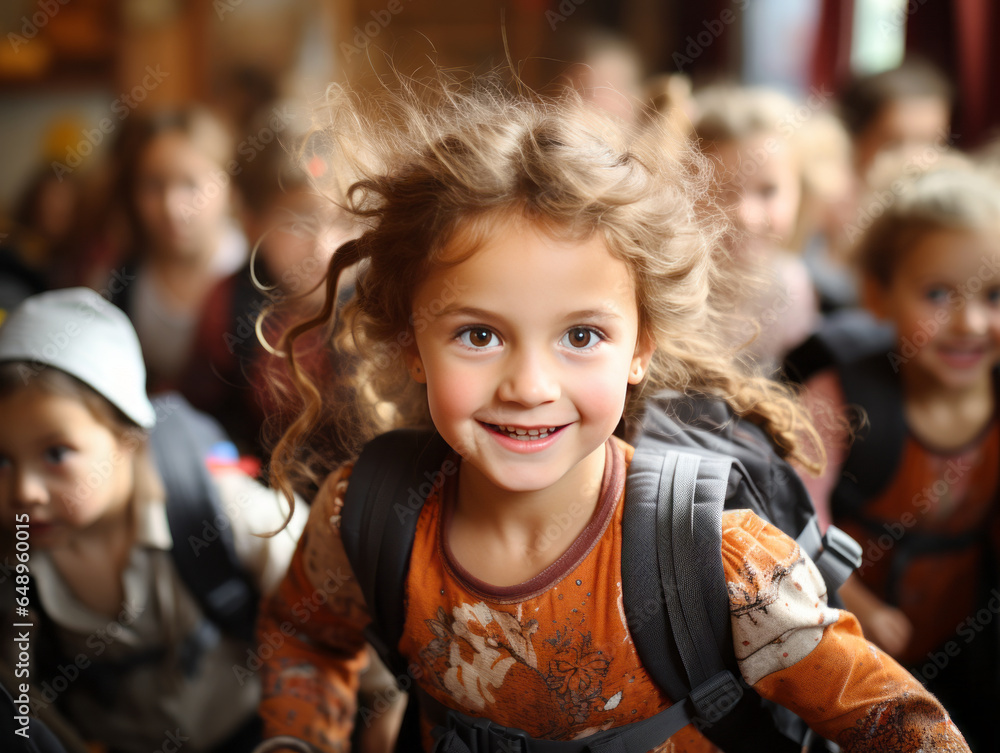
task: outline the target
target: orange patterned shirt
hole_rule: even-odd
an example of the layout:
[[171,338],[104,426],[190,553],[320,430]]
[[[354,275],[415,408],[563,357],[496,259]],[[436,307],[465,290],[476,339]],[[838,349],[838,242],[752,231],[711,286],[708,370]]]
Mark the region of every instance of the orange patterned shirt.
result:
[[[530,582],[500,589],[472,578],[452,557],[446,539],[454,478],[432,493],[420,512],[406,587],[406,627],[399,647],[420,687],[446,706],[548,739],[570,739],[649,717],[671,704],[642,667],[629,633],[621,589],[621,527],[626,472],[632,448],[611,439],[599,504],[586,530],[559,559]],[[941,706],[897,663],[863,639],[854,616],[827,607],[823,578],[790,538],[749,511],[731,511],[723,515],[722,557],[730,597],[734,644],[742,675],[760,694],[794,710],[819,733],[838,742],[845,751],[967,751],[965,743]],[[265,696],[261,706],[268,737],[286,733],[306,739],[325,751],[344,750],[356,707],[357,674],[366,664],[363,629],[368,616],[339,539],[339,513],[349,473],[332,476],[313,505],[310,520],[284,583],[265,605],[260,626],[261,644],[277,644],[263,665]],[[690,724],[656,749],[670,753],[715,751],[711,743]],[[424,746],[429,747],[429,723],[424,722]]]

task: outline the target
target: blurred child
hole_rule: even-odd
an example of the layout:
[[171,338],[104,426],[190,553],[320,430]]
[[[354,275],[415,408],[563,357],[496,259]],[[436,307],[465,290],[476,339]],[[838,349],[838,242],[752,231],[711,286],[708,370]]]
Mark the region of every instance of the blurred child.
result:
[[564,48],[557,56],[571,61],[565,73],[570,86],[578,91],[585,100],[629,123],[637,122],[640,112],[639,105],[642,97],[644,72],[641,56],[634,42],[627,37],[600,26],[587,26],[577,30],[570,30],[558,36]]
[[[11,622],[33,622],[30,650],[33,704],[56,705],[83,738],[110,752],[142,753],[161,749],[170,738],[190,751],[247,751],[260,734],[256,713],[260,685],[250,660],[260,649],[248,641],[251,624],[236,626],[248,636],[240,639],[207,611],[233,605],[234,580],[225,580],[227,599],[201,601],[179,569],[178,548],[193,548],[198,579],[212,584],[218,575],[211,542],[229,536],[250,588],[266,594],[283,574],[305,517],[299,512],[281,534],[268,537],[286,517],[287,504],[228,462],[198,455],[199,433],[189,433],[190,443],[173,441],[162,456],[152,454],[158,432],[176,429],[190,415],[178,396],[155,409],[145,393],[145,373],[136,335],[125,315],[90,289],[76,288],[33,295],[11,314],[0,330],[0,510],[5,562],[26,562],[26,571],[19,570],[17,594],[5,593],[3,608]],[[212,517],[193,521],[195,534],[185,536],[173,523],[182,500],[165,492],[193,482],[193,477],[175,478],[190,457],[207,480],[198,493],[218,497],[218,509]],[[205,417],[189,417],[200,433]],[[20,617],[12,616],[16,595]],[[20,578],[30,572],[30,589]]]
[[[217,283],[209,294],[199,322],[191,357],[179,387],[195,406],[217,417],[243,451],[266,457],[266,443],[261,435],[266,412],[277,421],[270,401],[273,356],[259,343],[255,329],[258,317],[265,308],[281,301],[301,314],[314,313],[323,301],[322,285],[332,252],[354,232],[348,219],[314,185],[314,179],[330,167],[316,156],[309,165],[293,147],[274,139],[242,166],[236,178],[241,200],[243,226],[248,239],[255,244],[253,256],[240,269]],[[268,319],[267,340],[277,342],[276,318]]]
[[159,112],[136,124],[123,151],[122,200],[126,203],[132,222],[132,255],[112,298],[129,316],[139,336],[147,368],[151,393],[173,387],[189,357],[198,318],[207,296],[217,281],[235,271],[247,258],[246,240],[233,220],[229,167],[233,149],[232,138],[222,123],[204,109],[193,107]]
[[691,135],[696,117],[696,112],[690,77],[678,72],[653,76],[644,83],[645,95],[650,107],[644,115],[647,120],[652,120],[669,133],[685,137]]
[[887,151],[899,152],[905,156],[918,154],[927,149],[942,149],[949,139],[953,92],[950,82],[937,68],[922,59],[910,58],[894,69],[859,77],[850,83],[839,97],[841,116],[853,143],[854,165],[857,176],[863,183],[879,155]]
[[[319,468],[301,463],[317,424],[340,407],[342,385],[313,381],[295,358],[297,336],[335,323],[347,330],[365,358],[348,398],[369,409],[367,422],[350,426],[359,443],[393,423],[433,427],[454,451],[421,504],[405,584],[405,622],[398,646],[422,710],[421,737],[403,740],[412,749],[483,750],[482,740],[522,751],[539,749],[517,732],[583,749],[600,730],[631,728],[672,706],[637,657],[621,601],[621,514],[632,448],[612,434],[648,393],[668,385],[692,395],[718,395],[745,419],[759,423],[791,457],[805,457],[801,411],[780,384],[738,370],[719,341],[708,293],[720,274],[714,253],[722,229],[718,214],[694,211],[707,189],[701,158],[691,148],[662,149],[628,138],[621,124],[567,94],[562,100],[510,94],[500,86],[483,83],[471,93],[449,89],[432,104],[397,90],[335,96],[330,141],[369,156],[369,168],[346,195],[369,229],[332,258],[326,307],[282,341],[306,407],[271,456],[275,478],[285,484]],[[722,514],[722,551],[728,594],[762,594],[787,575],[797,585],[752,606],[732,595],[732,641],[744,678],[761,695],[788,706],[849,753],[889,745],[895,750],[967,750],[960,736],[935,700],[897,664],[862,638],[853,615],[828,608],[814,565],[779,531],[745,510]],[[356,573],[308,620],[296,615],[295,605],[319,583],[326,568],[352,573],[341,539],[342,498],[357,480],[348,464],[324,481],[287,575],[264,609],[261,631],[291,621],[296,630],[266,663],[264,715],[268,737],[296,735],[323,751],[339,750],[350,733],[358,671],[366,665],[364,627],[371,621],[357,581],[374,573]],[[335,282],[357,264],[356,296],[334,322]],[[711,751],[700,731],[688,724],[661,750]],[[477,746],[440,720],[460,718],[483,733]],[[657,747],[667,734],[640,747],[617,740],[619,751]],[[767,648],[783,641],[784,655]]]
[[[830,464],[820,479],[804,478],[819,509],[832,512],[833,522],[862,542],[866,562],[839,592],[871,640],[910,668],[942,699],[976,751],[1000,750],[994,719],[1000,674],[997,621],[976,622],[998,594],[996,564],[1000,437],[997,395],[997,365],[1000,361],[1000,185],[970,169],[949,168],[899,182],[896,198],[866,233],[858,249],[866,308],[895,328],[895,347],[820,372],[806,382],[806,395],[826,443]],[[847,404],[866,410],[871,425],[848,453]],[[859,350],[875,324],[853,333]]]
[[782,94],[769,89],[716,86],[700,92],[696,98],[697,119],[694,130],[704,152],[714,161],[717,193],[736,219],[737,233],[726,240],[727,261],[745,278],[762,280],[732,300],[732,341],[737,344],[748,343],[746,353],[769,371],[777,366],[787,351],[804,339],[815,326],[819,312],[816,295],[799,249],[790,248],[800,216],[805,171],[795,104]]
[[823,313],[858,307],[860,294],[853,260],[854,234],[859,188],[853,171],[850,139],[838,118],[829,111],[813,112],[801,128],[799,143],[802,154],[807,155],[803,162],[803,203],[793,248],[800,248]]

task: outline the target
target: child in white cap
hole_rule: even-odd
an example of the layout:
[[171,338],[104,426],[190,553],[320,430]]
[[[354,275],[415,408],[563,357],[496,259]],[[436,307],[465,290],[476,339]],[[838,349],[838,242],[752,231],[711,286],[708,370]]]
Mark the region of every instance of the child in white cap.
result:
[[[200,428],[202,419],[177,397],[152,403],[145,393],[145,371],[136,334],[125,314],[94,292],[80,288],[36,294],[10,313],[0,330],[0,528],[4,534],[0,549],[11,572],[0,592],[0,611],[13,617],[5,623],[32,624],[22,645],[4,646],[19,683],[30,683],[33,712],[56,705],[84,739],[109,752],[146,753],[152,750],[219,751],[251,749],[256,731],[260,657],[270,647],[248,642],[206,616],[212,610],[190,586],[213,566],[203,551],[216,540],[228,537],[251,592],[267,593],[284,573],[305,519],[304,505],[297,505],[290,527],[271,537],[289,515],[285,501],[231,464],[214,462],[205,476],[219,514],[200,520],[195,534],[179,537],[168,520],[168,489],[176,489],[176,464],[162,461],[162,439],[154,456],[155,439],[186,415]],[[195,452],[203,437],[195,430],[190,443],[175,441],[167,447],[167,459]],[[195,575],[181,576],[173,549],[190,547]]]

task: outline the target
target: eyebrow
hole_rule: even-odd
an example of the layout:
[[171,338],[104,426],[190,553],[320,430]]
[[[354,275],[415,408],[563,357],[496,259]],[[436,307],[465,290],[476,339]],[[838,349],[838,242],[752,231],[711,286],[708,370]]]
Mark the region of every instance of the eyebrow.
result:
[[[469,306],[462,306],[450,305],[441,310],[438,314],[432,316],[436,319],[458,315],[465,316],[476,319],[492,319],[498,316],[495,312]],[[619,312],[610,308],[591,308],[570,312],[565,316],[565,320],[619,320],[623,318]]]

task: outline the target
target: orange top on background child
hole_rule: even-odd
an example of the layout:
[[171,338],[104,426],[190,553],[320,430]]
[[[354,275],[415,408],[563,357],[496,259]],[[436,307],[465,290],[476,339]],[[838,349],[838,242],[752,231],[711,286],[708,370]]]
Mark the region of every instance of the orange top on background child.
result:
[[[802,413],[781,385],[742,373],[721,341],[710,293],[722,273],[713,256],[725,220],[700,204],[708,187],[702,158],[686,144],[633,140],[619,122],[582,104],[572,93],[556,99],[510,94],[502,85],[483,81],[467,90],[418,86],[369,93],[334,92],[329,141],[364,157],[349,205],[369,229],[333,256],[325,310],[281,342],[302,389],[307,409],[271,455],[275,479],[286,484],[327,467],[302,465],[310,434],[344,386],[311,382],[296,366],[294,338],[320,325],[334,325],[335,343],[361,349],[353,402],[369,407],[371,419],[355,431],[359,444],[392,424],[432,425],[455,452],[456,473],[442,476],[420,511],[406,586],[406,624],[399,647],[420,690],[447,708],[522,729],[536,738],[567,741],[650,717],[671,704],[638,660],[626,620],[621,595],[621,517],[631,448],[613,435],[622,420],[631,418],[646,394],[664,386],[725,398],[739,416],[763,425],[785,453],[809,462],[800,431]],[[733,648],[744,678],[758,693],[788,707],[846,750],[968,750],[961,736],[937,701],[892,659],[865,641],[853,615],[826,607],[822,578],[792,540],[746,510],[723,515],[721,554],[730,595]],[[323,751],[341,750],[353,723],[358,672],[365,666],[366,606],[343,549],[339,516],[352,469],[344,466],[323,482],[287,576],[263,610],[260,635],[286,634],[266,664],[261,710],[269,737],[296,736]],[[707,752],[713,746],[690,724],[656,749]],[[333,322],[337,277],[356,263],[356,293]],[[432,718],[425,714],[415,750],[432,744]]]

